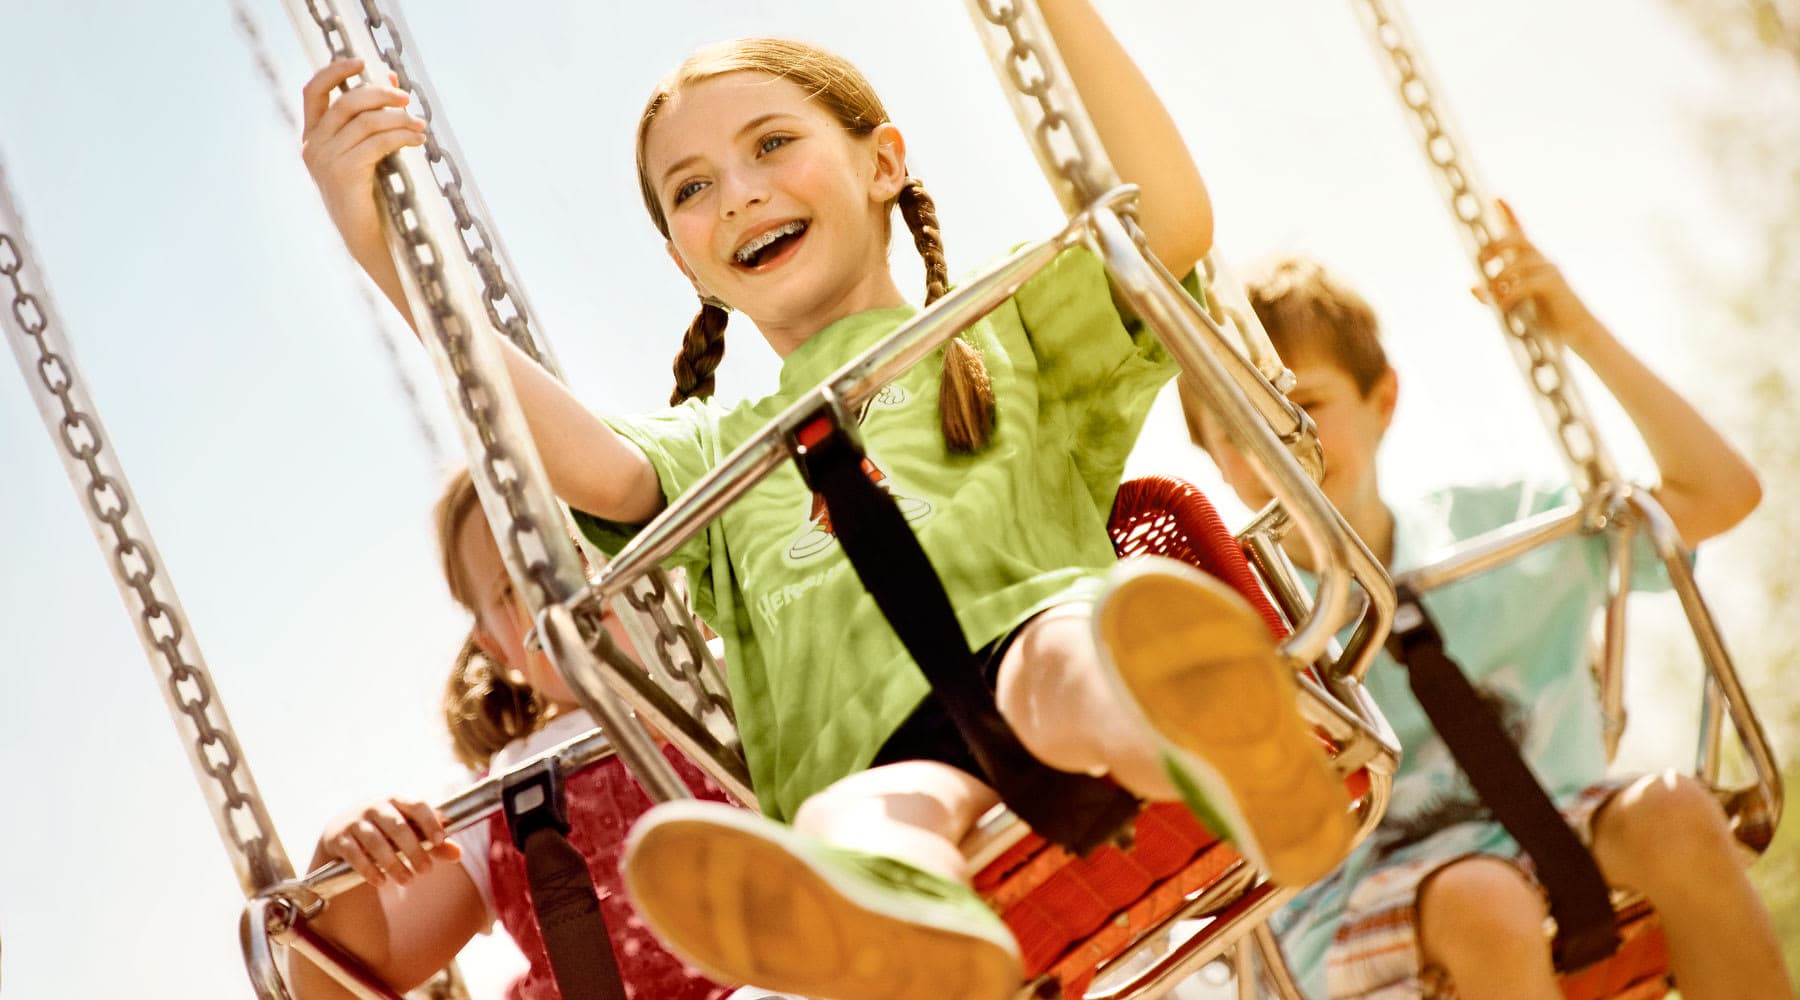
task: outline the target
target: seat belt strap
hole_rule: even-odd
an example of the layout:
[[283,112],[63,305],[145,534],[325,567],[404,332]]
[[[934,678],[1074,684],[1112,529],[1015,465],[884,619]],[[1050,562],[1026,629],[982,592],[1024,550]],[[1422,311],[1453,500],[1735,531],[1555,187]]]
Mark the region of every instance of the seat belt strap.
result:
[[1416,593],[1404,586],[1397,589],[1398,606],[1387,642],[1388,653],[1407,669],[1412,691],[1454,759],[1490,811],[1533,861],[1539,880],[1546,887],[1557,929],[1553,952],[1558,969],[1573,971],[1611,956],[1620,944],[1609,890],[1590,852],[1568,826],[1485,701],[1446,651],[1441,634]]
[[569,828],[561,781],[554,759],[546,759],[531,767],[505,776],[502,781],[503,808],[513,844],[523,854],[530,896],[555,982],[563,1000],[625,1000],[626,994],[596,890],[583,855],[567,838]]
[[829,411],[802,426],[790,443],[803,478],[824,500],[834,530],[856,574],[930,684],[931,689],[992,786],[1008,807],[1038,835],[1081,856],[1127,832],[1140,806],[1136,798],[1109,780],[1055,770],[1030,755],[1001,714],[936,572],[891,495],[868,476],[863,467],[864,452]]

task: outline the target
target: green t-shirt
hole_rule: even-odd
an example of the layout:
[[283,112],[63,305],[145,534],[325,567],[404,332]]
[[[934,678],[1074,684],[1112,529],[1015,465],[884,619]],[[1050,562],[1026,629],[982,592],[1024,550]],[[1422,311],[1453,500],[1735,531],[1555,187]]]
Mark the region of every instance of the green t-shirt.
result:
[[[977,455],[952,455],[944,446],[939,420],[940,357],[933,354],[894,381],[859,413],[860,433],[875,477],[894,496],[941,578],[972,648],[988,644],[1050,604],[1093,598],[1115,556],[1105,527],[1126,459],[1156,392],[1177,369],[1153,335],[1120,317],[1100,260],[1088,250],[1067,250],[964,336],[981,352],[992,381],[999,420],[988,446]],[[867,764],[928,692],[928,685],[862,586],[831,532],[822,507],[789,463],[765,479],[674,558],[688,573],[696,611],[725,641],[728,680],[754,788],[766,813],[789,819],[807,797]],[[916,312],[909,306],[856,313],[818,332],[785,358],[775,394],[728,408],[696,399],[655,415],[610,422],[645,452],[669,501],[681,495],[727,454],[843,364],[898,328]],[[635,529],[583,518],[583,529],[603,548],[616,551]]]

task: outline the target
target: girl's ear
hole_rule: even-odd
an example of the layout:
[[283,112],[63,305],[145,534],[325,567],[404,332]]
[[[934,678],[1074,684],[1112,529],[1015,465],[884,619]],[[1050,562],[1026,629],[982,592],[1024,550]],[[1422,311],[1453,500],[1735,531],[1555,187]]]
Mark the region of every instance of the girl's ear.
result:
[[908,177],[906,162],[906,143],[903,135],[893,123],[884,123],[876,127],[871,136],[873,140],[874,172],[871,181],[871,199],[884,205],[896,198],[905,185]]
[[692,269],[688,266],[681,254],[674,246],[672,240],[665,240],[665,247],[666,253],[690,283],[699,297],[705,299],[710,297],[706,289],[701,285]]

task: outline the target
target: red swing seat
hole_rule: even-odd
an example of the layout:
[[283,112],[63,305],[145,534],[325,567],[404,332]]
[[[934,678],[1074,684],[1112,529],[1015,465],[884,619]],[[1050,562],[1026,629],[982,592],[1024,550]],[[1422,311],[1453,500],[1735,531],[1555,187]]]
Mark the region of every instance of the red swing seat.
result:
[[1620,946],[1613,956],[1589,966],[1560,976],[1559,983],[1567,1000],[1657,1000],[1667,994],[1669,987],[1669,955],[1660,919],[1647,901],[1639,899],[1617,911]]
[[[1135,841],[1129,851],[1106,846],[1081,859],[1029,833],[980,870],[973,883],[999,914],[1020,943],[1027,982],[1054,981],[1056,993],[1045,982],[1037,996],[1081,997],[1102,967],[1176,912],[1191,894],[1216,884],[1241,857],[1178,804],[1160,803],[1145,807],[1135,822]],[[1278,640],[1289,634],[1286,625],[1258,583],[1240,547],[1205,496],[1189,483],[1171,477],[1149,477],[1125,482],[1119,490],[1108,526],[1120,558],[1155,554],[1180,559],[1229,583],[1253,605]],[[1368,774],[1360,770],[1347,781],[1349,798],[1359,797],[1367,790]]]

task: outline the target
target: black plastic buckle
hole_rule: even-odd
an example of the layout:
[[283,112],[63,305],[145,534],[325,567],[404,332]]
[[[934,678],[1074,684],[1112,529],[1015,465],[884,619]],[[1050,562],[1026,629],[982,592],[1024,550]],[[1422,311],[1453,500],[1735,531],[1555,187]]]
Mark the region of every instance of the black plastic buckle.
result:
[[502,777],[501,793],[503,809],[514,846],[523,851],[526,840],[533,833],[548,827],[565,836],[571,831],[562,791],[562,780],[554,757]]

